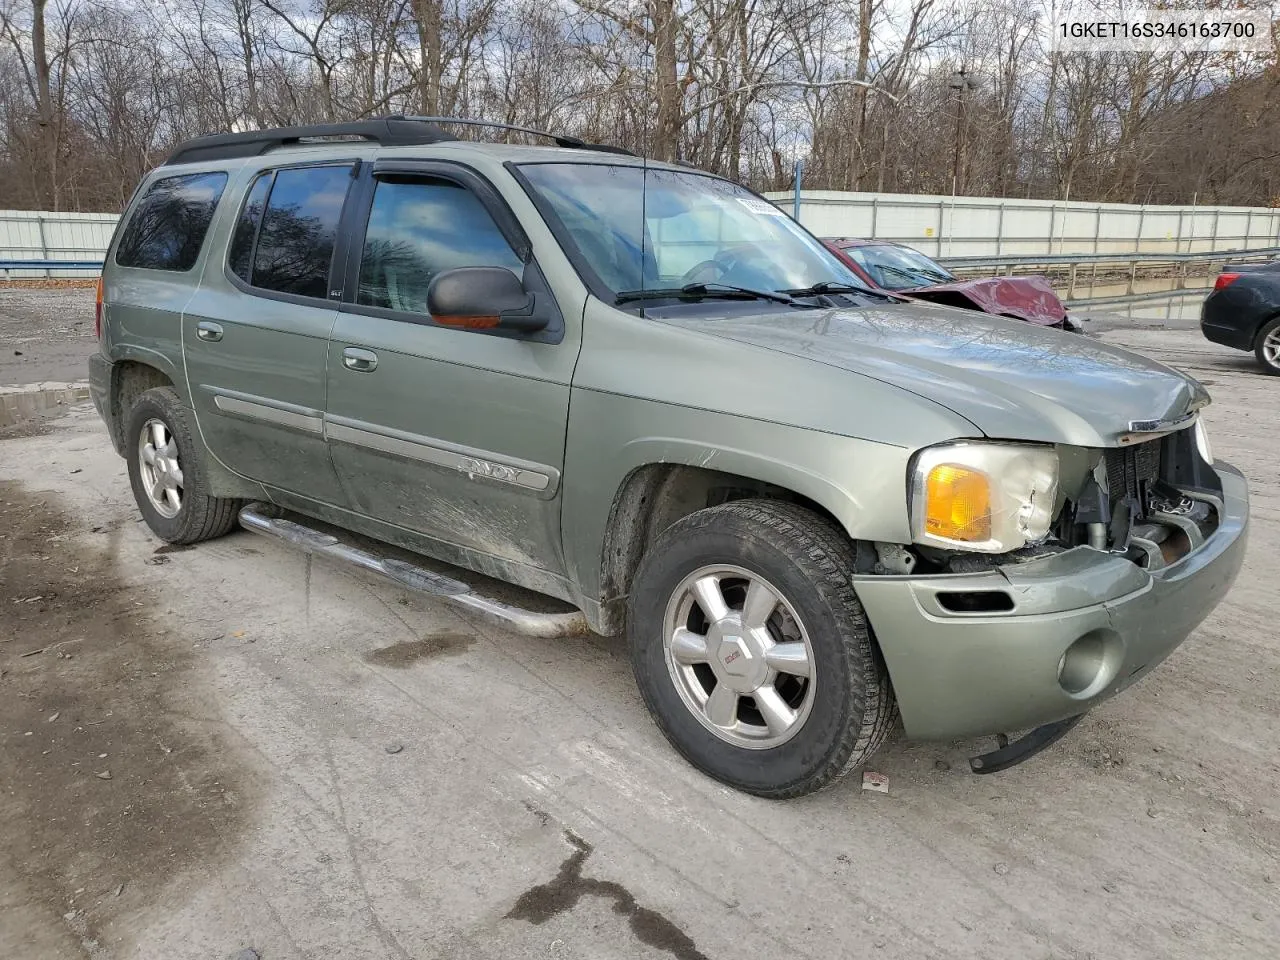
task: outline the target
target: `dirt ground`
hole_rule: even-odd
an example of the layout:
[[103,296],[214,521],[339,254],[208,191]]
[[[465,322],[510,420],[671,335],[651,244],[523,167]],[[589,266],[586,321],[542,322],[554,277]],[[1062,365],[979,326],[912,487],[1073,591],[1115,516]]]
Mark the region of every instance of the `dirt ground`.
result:
[[94,331],[94,287],[30,288],[0,288],[0,386],[50,381],[78,381],[87,378],[87,358],[97,347]]
[[888,796],[862,791],[857,776],[803,801],[772,803],[728,791],[681,762],[646,716],[618,640],[515,638],[444,606],[241,532],[189,550],[165,549],[137,519],[124,470],[91,408],[0,440],[0,958],[249,958],[455,958],[978,958],[996,960],[1274,958],[1280,934],[1280,639],[1280,599],[1270,563],[1280,547],[1280,444],[1274,431],[1280,380],[1255,373],[1248,357],[1203,342],[1194,331],[1130,330],[1103,334],[1192,371],[1215,395],[1206,416],[1216,452],[1251,478],[1254,520],[1245,568],[1230,597],[1163,666],[1034,760],[991,778],[969,775],[965,758],[992,743],[914,744],[894,739],[874,764],[890,780]]

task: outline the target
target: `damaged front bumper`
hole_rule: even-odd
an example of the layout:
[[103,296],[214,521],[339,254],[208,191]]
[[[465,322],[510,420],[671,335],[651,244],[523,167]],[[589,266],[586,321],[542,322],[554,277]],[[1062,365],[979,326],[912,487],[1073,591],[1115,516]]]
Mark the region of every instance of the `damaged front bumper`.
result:
[[1082,546],[1049,556],[973,574],[858,576],[854,584],[883,653],[909,738],[952,739],[1025,730],[1077,716],[1130,685],[1164,659],[1207,616],[1228,591],[1243,561],[1249,508],[1246,481],[1236,469],[1220,463],[1215,468],[1223,484],[1216,529],[1202,543],[1170,565],[1149,572],[1123,556]]

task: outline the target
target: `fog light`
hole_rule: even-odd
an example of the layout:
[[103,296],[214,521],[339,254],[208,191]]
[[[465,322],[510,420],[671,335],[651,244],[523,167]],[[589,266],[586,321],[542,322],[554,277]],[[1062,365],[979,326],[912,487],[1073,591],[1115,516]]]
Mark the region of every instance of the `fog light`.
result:
[[1118,636],[1110,631],[1097,630],[1084,635],[1071,644],[1061,657],[1057,672],[1058,682],[1064,691],[1074,697],[1084,699],[1098,694],[1114,680],[1123,659],[1123,646]]

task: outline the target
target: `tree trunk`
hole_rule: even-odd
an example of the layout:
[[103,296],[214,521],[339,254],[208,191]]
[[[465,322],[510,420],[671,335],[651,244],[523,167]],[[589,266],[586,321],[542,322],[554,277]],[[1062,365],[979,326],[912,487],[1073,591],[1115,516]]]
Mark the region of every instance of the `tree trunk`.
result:
[[677,21],[674,0],[651,0],[651,14],[653,22],[655,89],[657,108],[656,128],[651,151],[656,159],[668,162],[674,161],[678,155],[678,144],[682,118],[681,95],[677,77]]
[[439,0],[415,0],[421,62],[418,79],[421,107],[424,115],[433,116],[440,114],[442,72],[441,12]]
[[[852,156],[855,163],[852,188],[856,190],[861,189],[866,168],[864,157],[864,137],[866,126],[869,89],[864,86],[855,86],[854,91],[854,141],[852,147]],[[870,44],[872,28],[873,0],[859,0],[859,29],[858,52],[855,78],[860,81],[868,82],[870,55]]]

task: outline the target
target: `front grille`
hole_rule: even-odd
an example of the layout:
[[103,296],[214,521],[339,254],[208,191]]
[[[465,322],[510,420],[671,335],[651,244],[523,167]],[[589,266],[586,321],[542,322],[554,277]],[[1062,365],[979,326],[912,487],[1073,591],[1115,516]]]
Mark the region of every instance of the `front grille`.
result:
[[1157,439],[1127,447],[1107,449],[1105,454],[1109,493],[1112,503],[1131,497],[1140,504],[1144,501],[1145,489],[1158,479],[1160,463],[1161,441]]

